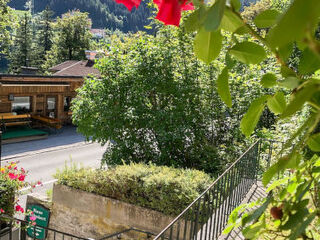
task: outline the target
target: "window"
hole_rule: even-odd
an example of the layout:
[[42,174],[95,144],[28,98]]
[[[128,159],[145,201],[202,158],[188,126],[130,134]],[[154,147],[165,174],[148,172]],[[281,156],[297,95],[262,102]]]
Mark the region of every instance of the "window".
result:
[[55,101],[56,101],[55,97],[48,97],[47,100],[48,110],[55,110]]
[[31,110],[31,106],[30,102],[31,97],[27,96],[25,97],[14,97],[14,100],[12,102],[12,112],[16,112],[17,114],[21,114],[30,112]]
[[72,98],[70,97],[64,97],[64,111],[67,112],[70,110],[71,102]]

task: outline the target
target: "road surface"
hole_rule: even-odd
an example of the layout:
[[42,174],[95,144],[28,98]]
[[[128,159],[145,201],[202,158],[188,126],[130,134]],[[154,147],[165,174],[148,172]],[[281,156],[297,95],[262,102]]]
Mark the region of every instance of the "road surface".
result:
[[[73,130],[68,129],[65,132],[51,136],[47,139],[23,143],[19,143],[3,145],[3,153],[5,153],[1,164],[4,165],[12,161],[19,161],[18,166],[24,168],[28,173],[25,181],[32,182],[40,181],[43,183],[43,187],[37,188],[33,190],[42,194],[46,194],[47,190],[51,188],[55,180],[53,176],[57,169],[63,169],[66,164],[68,165],[75,164],[87,167],[99,167],[103,154],[105,151],[106,147],[102,147],[97,143],[89,143],[84,141],[84,138]],[[23,196],[20,201],[20,205],[24,205],[25,198]]]

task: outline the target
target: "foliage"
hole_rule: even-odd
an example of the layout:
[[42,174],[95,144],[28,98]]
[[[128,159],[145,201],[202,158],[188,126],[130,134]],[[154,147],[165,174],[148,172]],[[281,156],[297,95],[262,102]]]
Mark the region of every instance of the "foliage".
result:
[[53,42],[53,38],[54,34],[52,26],[53,22],[53,11],[49,8],[47,7],[46,9],[38,14],[34,17],[34,23],[36,27],[36,41],[35,45],[36,45],[35,49],[36,53],[36,58],[33,65],[42,67],[46,59],[46,57],[47,53],[51,50]]
[[[316,0],[305,1],[301,0],[294,0],[284,13],[272,14],[263,12],[257,15],[253,22],[249,24],[241,17],[238,8],[238,0],[230,1],[230,5],[221,4],[222,0],[218,0],[212,5],[198,4],[198,8],[192,15],[199,13],[205,17],[193,19],[196,21],[185,21],[192,26],[188,29],[198,30],[194,43],[207,36],[203,32],[226,30],[233,33],[233,38],[229,43],[230,47],[228,53],[236,60],[248,64],[258,64],[266,58],[265,50],[272,52],[281,68],[281,76],[277,76],[276,82],[267,80],[274,90],[275,94],[268,94],[258,98],[253,102],[241,122],[241,129],[246,136],[250,136],[254,129],[258,120],[266,107],[282,119],[295,119],[295,114],[299,115],[306,105],[309,109],[306,119],[298,131],[291,136],[282,149],[281,153],[287,153],[271,166],[264,174],[263,183],[267,186],[278,173],[282,173],[289,169],[295,173],[293,177],[289,182],[283,181],[284,186],[280,192],[274,192],[272,200],[266,201],[261,212],[269,208],[273,216],[272,223],[266,221],[264,213],[259,219],[260,214],[254,214],[249,220],[255,223],[250,225],[242,231],[248,239],[258,239],[262,233],[269,232],[286,236],[290,239],[295,239],[301,237],[305,239],[317,239],[315,233],[310,233],[313,225],[318,225],[318,219],[320,215],[317,198],[319,185],[317,169],[317,163],[314,163],[314,158],[310,159],[302,157],[306,148],[316,152],[320,150],[320,139],[316,128],[319,124],[320,114],[320,104],[319,100],[320,86],[319,74],[317,72],[320,68],[320,43],[316,36],[320,14],[320,2]],[[208,29],[205,23],[212,13],[209,9],[219,7],[221,18],[219,24],[213,29]],[[296,47],[302,54],[295,69],[290,63],[289,57],[293,54]],[[267,24],[263,27],[269,31],[258,31],[258,26],[252,26],[252,24],[259,25],[262,21]],[[283,86],[291,91],[290,100],[284,96]],[[252,36],[256,39],[247,40],[243,37],[244,32]],[[200,59],[203,53],[195,48],[195,52]],[[206,61],[212,61],[217,55],[211,55]],[[268,227],[275,224],[276,228],[271,231]],[[314,207],[310,206],[305,210],[307,204],[313,202]],[[222,86],[221,91],[227,91],[228,87]],[[213,51],[214,45],[208,47],[208,51]],[[275,217],[274,212],[283,212]],[[266,85],[266,78],[261,84]],[[282,193],[286,190],[290,195]],[[299,219],[298,223],[292,222]],[[282,227],[287,224],[285,229]]]
[[66,167],[61,171],[57,171],[55,175],[59,184],[63,184],[75,188],[105,196],[126,202],[158,211],[168,215],[177,215],[186,207],[202,192],[208,187],[212,180],[208,175],[200,171],[187,169],[178,169],[161,166],[130,163],[129,165],[122,165],[106,170],[96,170],[83,168],[77,169],[75,166],[70,168]]
[[79,11],[73,11],[65,14],[54,23],[52,27],[55,33],[52,42],[52,46],[51,50],[47,52],[47,60],[44,66],[44,69],[48,69],[56,64],[63,62],[67,60],[78,60],[85,59],[85,50],[90,49],[90,43],[91,35],[90,31],[91,25],[91,21],[88,16],[88,13],[83,13]]
[[[69,11],[74,11],[72,10],[78,9],[82,12],[88,12],[89,16],[92,21],[93,28],[116,30],[117,29],[125,33],[130,32],[145,31],[147,30],[143,27],[149,24],[149,17],[151,16],[151,12],[145,3],[140,6],[139,9],[133,9],[131,13],[122,5],[117,4],[114,0],[42,0],[34,0],[34,12],[37,13],[44,11],[48,6],[54,13],[54,18],[58,17],[64,14]],[[8,5],[15,9],[24,10],[24,6],[27,0],[12,0]]]
[[9,29],[12,25],[12,24],[14,17],[12,13],[12,10],[8,7],[7,3],[8,5],[9,0],[0,0],[0,53],[3,53],[7,48],[10,42],[10,34]]
[[22,65],[28,67],[34,65],[34,55],[33,34],[31,18],[30,14],[26,12],[19,20],[19,26],[16,31],[13,43],[13,47],[9,53],[9,62],[10,60],[9,68],[10,73],[20,73]]
[[[186,28],[192,32],[196,31],[195,46],[200,42],[205,43],[205,50],[195,47],[195,53],[199,58],[208,63],[212,61],[218,56],[221,46],[217,37],[223,31],[231,32],[233,37],[229,43],[228,55],[236,60],[245,64],[259,64],[269,55],[265,53],[270,50],[281,68],[280,76],[276,76],[276,81],[268,76],[261,81],[262,85],[274,89],[275,93],[264,95],[254,100],[241,122],[242,132],[247,136],[251,135],[266,107],[282,119],[297,120],[296,115],[301,116],[301,111],[308,108],[305,121],[284,145],[279,155],[281,157],[264,173],[263,182],[266,187],[278,175],[282,176],[288,170],[295,173],[293,178],[288,181],[281,180],[284,186],[280,192],[274,192],[272,199],[266,200],[258,210],[241,220],[253,223],[244,228],[243,233],[248,239],[257,239],[266,232],[270,232],[276,236],[292,239],[300,238],[307,239],[318,239],[319,221],[319,188],[317,155],[309,160],[310,151],[316,152],[320,151],[320,137],[318,128],[320,119],[320,81],[319,77],[320,63],[319,23],[320,13],[320,0],[311,0],[273,1],[275,9],[288,6],[284,11],[278,12],[269,9],[260,13],[249,23],[243,19],[239,12],[241,5],[239,0],[217,0],[212,3],[194,1],[196,9],[185,22]],[[227,82],[224,78],[219,85],[218,91],[227,105],[230,105],[229,96]],[[266,214],[261,214],[269,208],[273,218],[271,223],[266,221]],[[286,97],[282,88],[290,89],[290,99]],[[227,66],[223,73],[233,68],[233,64]],[[231,222],[235,222],[238,214],[231,214],[233,218]],[[255,38],[249,39],[243,36],[247,34]],[[262,26],[267,31],[259,31]],[[313,206],[306,206],[313,201]],[[275,229],[269,230],[273,224]],[[297,59],[293,61],[292,56]],[[305,151],[309,153],[304,156]]]
[[[160,28],[156,37],[140,34],[120,40],[115,39],[108,45],[108,56],[96,64],[102,74],[102,79],[88,78],[78,91],[78,95],[73,104],[73,122],[78,126],[78,130],[88,138],[105,144],[110,140],[114,143],[105,154],[105,161],[109,164],[121,164],[123,160],[127,162],[151,162],[162,165],[200,169],[212,174],[226,167],[228,162],[232,161],[240,155],[241,144],[245,144],[244,138],[238,130],[240,120],[251,100],[265,92],[255,83],[257,72],[262,68],[253,68],[248,71],[240,63],[227,74],[235,80],[229,87],[237,96],[237,100],[232,102],[232,109],[228,109],[219,98],[216,90],[217,86],[213,80],[223,65],[217,61],[209,66],[200,63],[193,54],[191,46],[192,36],[182,31],[168,27]],[[261,127],[271,127],[266,122],[273,119],[271,114],[267,114],[261,123]],[[242,74],[241,78],[235,75],[237,71]]]

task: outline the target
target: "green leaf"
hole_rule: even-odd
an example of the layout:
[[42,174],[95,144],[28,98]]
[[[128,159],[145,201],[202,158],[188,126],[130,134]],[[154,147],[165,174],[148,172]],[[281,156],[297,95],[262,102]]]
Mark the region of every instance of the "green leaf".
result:
[[286,168],[297,168],[297,167],[300,163],[302,158],[301,154],[298,153],[298,152],[294,152],[290,155],[289,159],[288,164],[287,162]]
[[317,212],[313,212],[315,213],[310,214],[306,220],[304,221],[300,220],[299,224],[294,227],[296,228],[293,228],[291,233],[290,236],[289,240],[296,240],[304,231],[305,233],[306,228],[310,225],[316,216]]
[[308,146],[312,151],[316,152],[320,152],[320,133],[318,133],[313,135],[308,139],[309,140],[307,142]]
[[289,161],[289,157],[287,156],[280,158],[277,162],[270,167],[263,175],[262,182],[264,186],[268,186],[267,185],[276,174],[284,169],[286,169],[285,168]]
[[259,28],[267,28],[271,27],[275,24],[277,20],[280,15],[280,13],[276,10],[272,9],[268,9],[268,10],[261,12],[259,15],[258,14],[254,20],[255,25]]
[[290,89],[294,89],[298,87],[299,85],[300,80],[298,78],[290,76],[290,77],[285,78],[283,81],[279,82],[279,86],[280,86]]
[[281,114],[283,112],[286,107],[286,103],[285,96],[283,92],[277,92],[273,97],[268,99],[267,104],[269,108],[273,113],[277,114]]
[[271,184],[270,185],[267,189],[266,192],[270,192],[271,191],[277,187],[283,185],[283,184],[287,184],[290,178],[291,177],[286,177],[275,181]]
[[194,50],[197,57],[201,60],[208,64],[212,61],[219,55],[222,45],[222,36],[220,32],[221,31],[212,32],[208,32],[203,28],[201,28],[197,34],[195,39],[194,42]]
[[290,167],[293,168],[294,168],[299,164],[301,159],[301,155],[300,154],[296,152],[292,152],[290,155],[282,157],[266,171],[263,175],[262,182],[264,186],[268,186],[267,185],[276,174]]
[[260,230],[264,228],[265,228],[265,222],[262,222],[258,221],[258,222],[248,226],[249,227],[244,228],[242,232],[244,237],[246,238],[244,239],[256,239],[257,235],[259,235]]
[[251,104],[247,112],[244,116],[241,121],[240,126],[242,133],[249,137],[254,130],[258,122],[263,111],[267,100],[270,96],[266,95],[254,100]]
[[261,206],[250,213],[242,219],[242,224],[244,227],[247,223],[254,222],[264,213],[268,206],[271,201],[271,200],[270,196]]
[[234,33],[240,35],[249,34],[250,33],[250,29],[245,25],[237,29]]
[[232,60],[232,58],[228,52],[225,57],[225,63],[228,68],[231,69],[235,66],[236,62],[233,58]]
[[288,9],[282,16],[275,27],[268,32],[267,40],[272,48],[281,47],[291,42],[297,41],[301,41],[305,37],[306,33],[314,34],[314,31],[318,24],[320,15],[320,0],[295,0]]
[[285,45],[280,48],[279,47],[278,53],[281,59],[286,62],[291,55],[293,51],[294,44],[293,43],[289,43]]
[[289,219],[288,220],[284,225],[280,227],[280,229],[285,230],[295,229],[295,228],[301,221],[303,219],[309,214],[308,210],[305,208],[301,208],[303,209],[298,209],[298,210],[295,214],[291,215],[289,215]]
[[282,114],[281,117],[284,118],[288,117],[294,114],[298,111],[301,110],[306,101],[307,101],[312,98],[313,94],[318,91],[318,87],[316,85],[312,84],[309,85],[303,88],[296,93],[291,101],[287,107]]
[[283,77],[287,77],[291,76],[295,77],[297,74],[292,69],[287,67],[283,65],[281,66],[281,70],[280,70]]
[[205,17],[205,9],[202,7],[200,7],[200,8],[190,14],[183,24],[187,32],[192,32],[196,31],[201,28],[202,25],[204,21]]
[[264,60],[266,57],[266,53],[263,47],[255,43],[246,41],[246,42],[239,43],[237,44],[229,50],[230,54],[231,54],[238,60],[246,64],[257,64]]
[[240,17],[230,10],[231,9],[226,8],[225,11],[224,15],[221,22],[221,28],[224,30],[228,31],[232,33],[243,26],[244,26],[244,22],[242,21]]
[[231,0],[230,2],[232,7],[233,7],[234,10],[239,11],[241,8],[241,4],[240,0]]
[[275,74],[271,73],[268,73],[264,74],[261,80],[261,85],[265,88],[270,88],[276,85],[277,81],[276,83],[277,78]]
[[217,90],[220,97],[225,104],[230,108],[232,107],[232,102],[231,97],[228,80],[229,80],[228,68],[226,67],[225,67],[219,76],[217,80]]
[[204,23],[205,30],[210,31],[214,31],[218,30],[219,27],[224,14],[225,7],[226,3],[226,0],[217,0],[209,9],[207,13],[206,19]]
[[320,57],[308,48],[306,48],[303,52],[300,61],[299,68],[299,72],[302,74],[311,74],[315,72],[316,70],[320,69]]

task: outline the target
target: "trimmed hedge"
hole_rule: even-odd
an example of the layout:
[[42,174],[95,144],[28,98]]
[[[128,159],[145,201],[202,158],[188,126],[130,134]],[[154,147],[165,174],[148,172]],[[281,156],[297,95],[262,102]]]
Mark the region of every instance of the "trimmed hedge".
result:
[[84,168],[66,167],[61,171],[58,170],[55,176],[58,180],[58,183],[89,192],[123,201],[129,203],[158,211],[168,215],[176,216],[184,209],[212,183],[213,179],[207,174],[201,171],[195,170],[170,168],[170,167],[131,163],[128,165],[121,165],[105,170],[97,170]]

